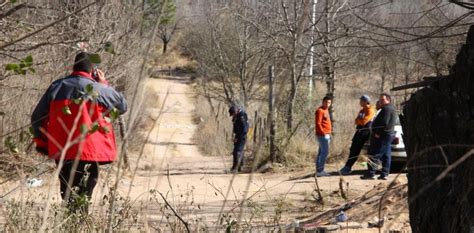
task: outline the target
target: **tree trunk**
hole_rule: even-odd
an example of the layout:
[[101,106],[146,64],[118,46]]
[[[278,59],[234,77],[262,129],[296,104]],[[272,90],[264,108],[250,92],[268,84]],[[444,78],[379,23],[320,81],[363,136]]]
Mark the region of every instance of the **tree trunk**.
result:
[[269,66],[269,104],[268,123],[270,127],[269,130],[270,147],[269,148],[270,158],[271,162],[276,162],[277,160],[276,150],[275,137],[276,131],[275,110],[274,101],[275,103],[274,96],[274,70],[273,66]]
[[293,121],[293,117],[294,113],[293,111],[297,94],[297,88],[295,83],[294,85],[293,81],[290,90],[288,103],[287,116],[287,126],[286,128],[287,132],[291,132],[292,131]]
[[291,132],[293,128],[293,123],[294,107],[296,99],[298,82],[296,75],[296,42],[297,42],[296,38],[294,38],[293,43],[293,53],[291,59],[291,84],[288,103],[287,116],[287,129],[286,127],[287,132]]
[[436,232],[453,232],[468,233],[473,231],[474,227],[474,167],[474,38],[474,25],[469,31],[466,45],[463,45],[456,59],[456,63],[453,67],[448,77],[434,83],[429,86],[416,92],[405,105],[401,119],[408,158],[408,177],[410,221],[413,233]]
[[382,66],[381,81],[380,93],[384,93],[384,88],[386,79],[387,67],[387,63],[385,59]]
[[169,41],[163,40],[163,45],[162,54],[165,54],[167,51],[167,49]]

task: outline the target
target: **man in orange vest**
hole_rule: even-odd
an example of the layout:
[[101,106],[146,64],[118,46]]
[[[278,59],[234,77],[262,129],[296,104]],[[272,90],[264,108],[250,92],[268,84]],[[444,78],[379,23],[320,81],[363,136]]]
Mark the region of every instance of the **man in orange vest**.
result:
[[351,144],[349,156],[345,165],[339,172],[343,175],[350,175],[352,167],[356,161],[362,149],[364,144],[366,143],[370,136],[370,127],[373,119],[375,115],[375,111],[370,104],[370,97],[366,95],[362,95],[360,98],[360,106],[362,107],[357,116],[355,120],[356,127],[356,131],[352,139],[352,144]]
[[331,176],[326,172],[324,170],[325,163],[329,152],[329,146],[332,130],[331,119],[328,110],[332,103],[332,97],[328,96],[323,98],[322,105],[316,110],[315,115],[315,123],[316,135],[319,144],[319,148],[318,153],[316,159],[316,176],[320,177],[327,176]]

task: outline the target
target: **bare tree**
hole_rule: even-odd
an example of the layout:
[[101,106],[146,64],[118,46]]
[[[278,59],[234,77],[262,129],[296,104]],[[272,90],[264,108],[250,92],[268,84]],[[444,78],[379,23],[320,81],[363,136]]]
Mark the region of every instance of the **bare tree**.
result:
[[269,48],[262,39],[261,34],[252,27],[250,23],[242,20],[239,16],[248,14],[251,8],[243,3],[242,5],[235,5],[231,8],[226,9],[208,14],[204,22],[194,26],[189,35],[186,36],[185,49],[199,62],[199,71],[206,79],[218,81],[220,84],[218,89],[210,83],[203,83],[203,85],[209,85],[208,88],[213,96],[219,98],[223,98],[227,103],[237,102],[245,106],[252,100],[262,97],[259,92],[266,79],[266,65],[269,61],[270,52]]

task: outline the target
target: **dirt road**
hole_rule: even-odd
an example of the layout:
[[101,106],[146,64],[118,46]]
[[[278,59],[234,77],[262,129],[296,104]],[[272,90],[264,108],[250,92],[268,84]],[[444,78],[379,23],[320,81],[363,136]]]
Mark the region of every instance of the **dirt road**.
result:
[[[252,205],[243,211],[246,222],[253,217],[252,221],[269,224],[273,221],[290,222],[291,218],[297,216],[312,215],[298,211],[304,209],[313,200],[314,178],[299,179],[290,181],[290,177],[311,173],[311,169],[290,174],[242,174],[234,175],[223,172],[230,167],[231,157],[207,157],[201,154],[197,146],[193,142],[193,137],[199,137],[199,132],[196,132],[196,125],[193,121],[194,94],[186,78],[172,78],[170,79],[149,79],[147,85],[153,88],[158,95],[163,110],[157,124],[148,140],[144,156],[138,163],[138,176],[135,180],[131,193],[132,199],[144,194],[147,190],[154,189],[173,197],[175,205],[184,206],[189,218],[196,218],[207,224],[214,224],[224,205],[224,210],[221,214],[231,215],[231,219],[238,219],[240,212],[239,203],[246,196]],[[345,177],[345,181],[349,182],[350,196],[354,197],[371,189],[381,181],[365,181],[359,179],[359,173]],[[339,176],[319,178],[319,183],[324,193],[329,195],[336,203],[340,198],[339,194],[334,195],[339,188]],[[160,114],[159,108],[153,110],[156,117]],[[337,171],[337,167],[329,166],[333,171]],[[124,186],[129,182],[125,179]],[[406,177],[401,177],[402,182]]]

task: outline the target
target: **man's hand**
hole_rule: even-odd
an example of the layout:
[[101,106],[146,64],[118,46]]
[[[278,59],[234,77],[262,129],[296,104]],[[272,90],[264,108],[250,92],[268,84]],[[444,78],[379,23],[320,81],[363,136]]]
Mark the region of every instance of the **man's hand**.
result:
[[97,72],[97,76],[98,80],[96,81],[103,83],[107,83],[106,79],[105,78],[104,72],[99,69],[97,69],[96,72]]

